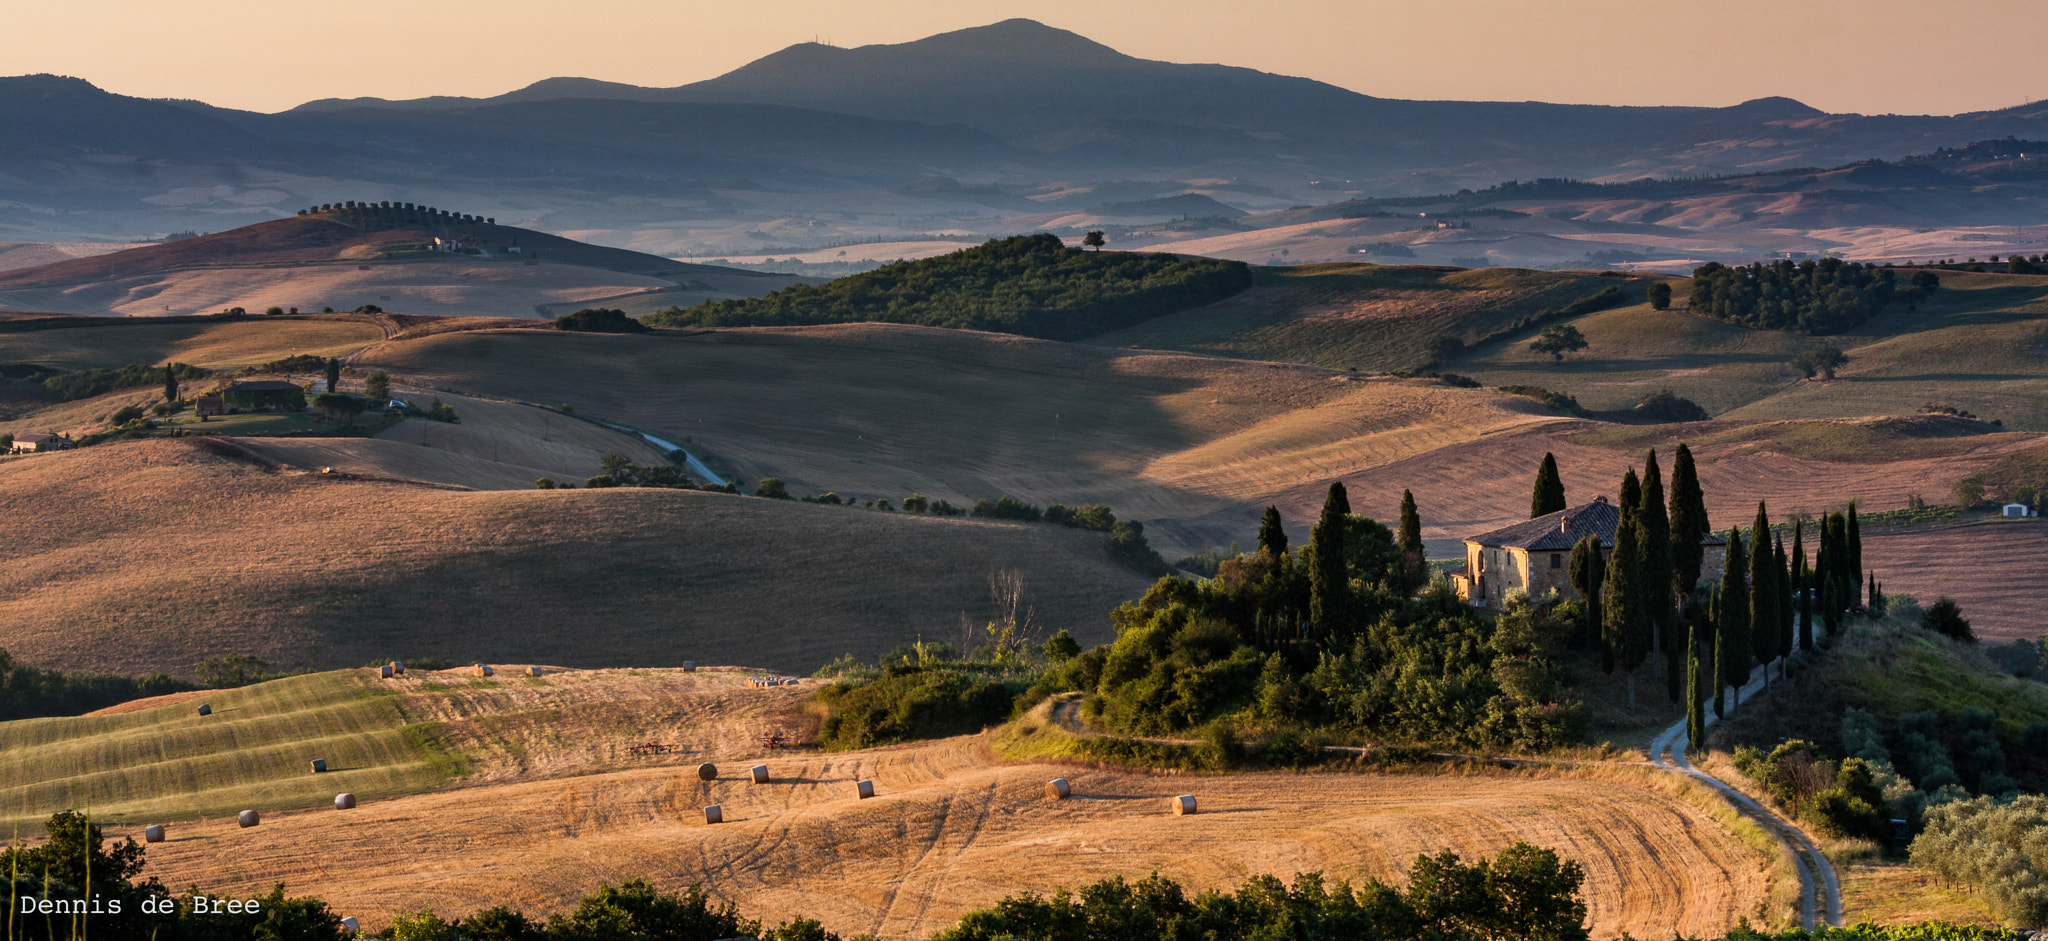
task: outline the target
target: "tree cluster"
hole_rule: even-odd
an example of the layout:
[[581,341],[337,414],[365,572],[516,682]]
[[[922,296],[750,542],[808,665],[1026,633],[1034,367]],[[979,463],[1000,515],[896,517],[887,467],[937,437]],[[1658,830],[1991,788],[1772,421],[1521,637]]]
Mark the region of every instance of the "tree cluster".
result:
[[554,330],[579,332],[635,334],[649,332],[651,328],[626,314],[623,310],[608,308],[584,308],[573,313],[554,318]]
[[759,298],[707,301],[690,308],[670,307],[645,319],[655,326],[750,326],[883,322],[994,331],[1065,341],[1085,338],[1228,297],[1250,286],[1252,274],[1244,263],[1158,254],[1089,252],[1065,247],[1055,235],[1011,236],[940,257],[892,264],[818,285],[796,285]]
[[46,370],[42,385],[63,401],[75,401],[123,389],[144,387],[164,383],[168,389],[167,374],[181,383],[208,377],[213,373],[205,368],[184,364],[169,364],[162,366],[132,364],[115,368],[95,368],[69,372],[59,372],[42,367],[33,368]]
[[1912,845],[1912,862],[1947,882],[1972,886],[2000,920],[2023,928],[2048,928],[2048,845],[2040,837],[2048,828],[2048,797],[2028,794],[2001,801],[1988,796],[1940,804],[1928,810],[1924,830]]
[[1694,270],[1689,307],[1699,314],[1754,329],[1786,330],[1809,334],[1836,334],[1855,328],[1873,317],[1894,301],[1910,302],[1931,294],[1938,284],[1937,276],[1923,272],[1927,281],[1916,275],[1912,286],[1897,285],[1893,268],[1844,262],[1834,257],[1795,263],[1788,260],[1731,267],[1712,262]]
[[160,673],[144,677],[45,670],[15,661],[5,649],[0,649],[0,721],[55,716],[75,716],[131,700],[193,689],[193,685]]

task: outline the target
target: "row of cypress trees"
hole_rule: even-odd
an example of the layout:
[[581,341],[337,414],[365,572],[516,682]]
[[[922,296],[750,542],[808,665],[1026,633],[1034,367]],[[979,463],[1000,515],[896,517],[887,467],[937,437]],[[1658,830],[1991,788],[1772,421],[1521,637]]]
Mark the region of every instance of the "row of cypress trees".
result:
[[[1756,666],[1768,667],[1797,649],[1814,650],[1813,621],[1817,615],[1833,637],[1849,612],[1864,606],[1864,581],[1856,503],[1821,520],[1818,553],[1808,565],[1803,520],[1795,525],[1791,550],[1771,531],[1766,503],[1760,501],[1746,540],[1741,528],[1730,528],[1718,585],[1700,586],[1707,537],[1711,530],[1693,456],[1685,443],[1676,448],[1671,486],[1666,494],[1656,451],[1649,450],[1640,477],[1632,467],[1623,477],[1618,509],[1621,517],[1611,553],[1604,554],[1599,536],[1585,535],[1572,549],[1569,578],[1587,602],[1587,632],[1599,639],[1606,671],[1621,670],[1627,678],[1629,708],[1635,709],[1635,674],[1653,653],[1662,650],[1669,700],[1686,702],[1689,727],[1697,744],[1704,730],[1704,701],[1712,697],[1716,716],[1726,712],[1726,690],[1747,684]],[[1531,518],[1565,509],[1566,501],[1554,455],[1545,454],[1532,494]],[[1874,572],[1867,577],[1871,604],[1882,603]],[[1702,675],[1701,654],[1710,658],[1711,671]]]
[[[1307,622],[1315,637],[1328,643],[1348,635],[1349,603],[1352,597],[1348,561],[1352,554],[1348,545],[1351,513],[1347,491],[1340,480],[1331,484],[1317,522],[1312,527],[1306,555],[1309,582]],[[1413,591],[1427,582],[1427,567],[1417,507],[1411,492],[1404,489],[1395,548],[1399,554],[1398,580],[1404,590]],[[1287,539],[1277,508],[1268,506],[1259,530],[1259,550],[1277,559],[1287,556]]]

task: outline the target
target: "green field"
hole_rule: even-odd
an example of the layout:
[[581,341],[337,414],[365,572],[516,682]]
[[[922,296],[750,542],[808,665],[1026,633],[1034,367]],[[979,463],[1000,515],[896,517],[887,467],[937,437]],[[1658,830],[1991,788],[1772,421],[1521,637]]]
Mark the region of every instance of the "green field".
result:
[[1545,308],[1560,306],[1622,281],[1591,276],[1520,269],[1461,270],[1357,264],[1320,264],[1285,267],[1255,267],[1253,289],[1228,300],[1089,339],[1094,344],[1192,352],[1374,372],[1420,366],[1427,358],[1423,344],[1438,333],[1470,342]]
[[[422,792],[461,772],[467,760],[443,745],[437,724],[412,722],[401,708],[399,694],[374,687],[366,670],[296,676],[239,689],[210,692],[200,699],[115,715],[36,719],[0,724],[0,825],[12,832],[33,830],[55,810],[74,806],[110,823],[139,824],[234,814],[250,807],[263,812],[318,807],[342,791],[383,797]],[[327,773],[309,771],[312,759],[326,759]],[[196,715],[199,702],[211,704],[212,716]]]
[[[1898,304],[1851,333],[1823,338],[1741,328],[1676,310],[1658,312],[1644,304],[1590,314],[1571,321],[1585,334],[1590,348],[1560,364],[1528,349],[1528,336],[1476,351],[1447,367],[1491,385],[1535,385],[1573,395],[1589,410],[1629,409],[1644,395],[1667,388],[1700,404],[1717,418],[1794,419],[1916,414],[1929,404],[1958,408],[2017,430],[2048,430],[2048,365],[2039,352],[2048,336],[2048,277],[1942,272],[1942,290],[1913,311]],[[1825,340],[1846,351],[1851,361],[1832,382],[1808,382],[1788,363],[1796,354]]]

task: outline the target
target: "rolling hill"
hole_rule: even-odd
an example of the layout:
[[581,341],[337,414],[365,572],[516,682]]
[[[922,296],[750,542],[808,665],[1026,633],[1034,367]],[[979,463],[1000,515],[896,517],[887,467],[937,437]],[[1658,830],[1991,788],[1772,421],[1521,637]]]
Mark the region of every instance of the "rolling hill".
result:
[[[627,250],[590,245],[531,230],[417,210],[322,211],[124,251],[0,271],[0,308],[137,315],[209,313],[226,308],[353,309],[369,303],[406,313],[533,316],[551,303],[570,309],[620,296],[652,295],[667,303],[758,295],[799,282],[793,277],[679,262]],[[431,250],[436,240],[477,250],[473,255]]]

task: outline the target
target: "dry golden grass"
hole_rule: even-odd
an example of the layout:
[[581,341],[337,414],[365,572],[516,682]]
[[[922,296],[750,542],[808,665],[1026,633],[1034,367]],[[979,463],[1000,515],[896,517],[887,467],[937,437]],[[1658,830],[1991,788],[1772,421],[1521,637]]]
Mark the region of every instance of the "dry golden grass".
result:
[[187,674],[199,658],[233,652],[255,653],[280,666],[334,667],[395,656],[536,660],[582,666],[675,664],[687,658],[804,671],[845,651],[867,657],[918,638],[959,642],[963,622],[979,624],[991,613],[986,576],[996,568],[1021,570],[1047,630],[1069,629],[1089,644],[1107,639],[1107,610],[1142,591],[1148,581],[1109,558],[1100,535],[1054,527],[921,518],[854,509],[666,490],[461,492],[360,477],[273,470],[209,451],[215,438],[116,443],[0,464],[0,507],[20,528],[0,551],[0,644],[23,661],[56,667]]
[[[1716,934],[1771,895],[1770,863],[1697,808],[1652,786],[1602,777],[1297,774],[1156,775],[1053,764],[1000,765],[989,761],[978,737],[845,754],[769,756],[776,784],[743,784],[731,752],[701,753],[721,763],[721,780],[705,784],[684,767],[651,768],[368,801],[354,812],[277,813],[252,831],[213,819],[177,828],[173,841],[152,847],[146,875],[238,893],[282,880],[376,926],[396,910],[426,906],[451,915],[502,902],[534,914],[564,909],[603,882],[643,877],[670,891],[698,882],[758,916],[804,912],[839,932],[915,938],[947,926],[962,912],[1009,895],[1155,871],[1202,889],[1232,885],[1253,874],[1321,870],[1338,877],[1396,879],[1416,855],[1451,849],[1473,858],[1520,839],[1553,848],[1584,863],[1595,935]],[[1078,799],[1049,804],[1041,796],[1044,781],[1056,775],[1074,782]],[[1166,814],[1168,796],[1193,792],[1203,812],[1179,819]],[[701,806],[721,804],[727,824],[703,826]],[[880,796],[857,801],[851,783],[874,779]]]
[[1959,924],[1998,925],[1997,921],[1980,899],[1962,887],[1947,885],[1926,872],[1898,862],[1859,861],[1839,868],[1845,918],[1849,922],[1870,921],[1882,924],[1904,924],[1928,921],[1942,921]]
[[382,330],[368,321],[258,318],[207,323],[154,324],[114,321],[98,326],[0,333],[0,362],[29,362],[72,369],[181,362],[213,369],[242,367],[302,354],[338,357],[382,338]]

